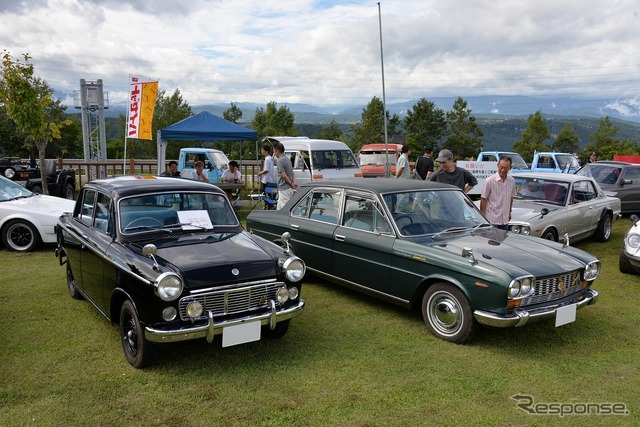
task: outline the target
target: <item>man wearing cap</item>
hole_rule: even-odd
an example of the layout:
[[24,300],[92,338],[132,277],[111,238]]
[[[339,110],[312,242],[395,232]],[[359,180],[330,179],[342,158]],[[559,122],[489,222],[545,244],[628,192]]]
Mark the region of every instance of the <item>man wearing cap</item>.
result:
[[441,165],[440,169],[431,175],[431,181],[439,182],[454,185],[462,189],[467,194],[473,187],[477,185],[477,179],[470,172],[463,168],[457,167],[453,159],[453,155],[451,151],[443,148],[439,153],[436,161],[440,163]]
[[401,149],[401,154],[396,164],[396,171],[395,178],[410,179],[411,175],[409,161],[409,157],[411,153],[410,147],[407,145],[403,145]]
[[507,230],[511,215],[513,199],[516,195],[515,182],[514,178],[509,173],[512,166],[512,161],[511,157],[505,156],[501,156],[497,166],[497,172],[486,179],[481,195],[480,210],[494,227]]
[[591,152],[587,163],[593,163],[597,161],[597,153],[595,152]]
[[417,160],[415,168],[416,172],[422,180],[427,180],[425,179],[430,178],[433,173],[434,167],[434,162],[432,158],[433,148],[431,147],[424,147],[423,156]]

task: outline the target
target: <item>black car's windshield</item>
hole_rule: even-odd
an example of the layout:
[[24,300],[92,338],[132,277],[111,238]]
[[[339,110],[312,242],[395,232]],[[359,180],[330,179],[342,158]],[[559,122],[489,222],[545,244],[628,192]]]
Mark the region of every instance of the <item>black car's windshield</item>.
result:
[[621,174],[622,168],[618,166],[602,164],[601,165],[595,164],[590,164],[579,170],[576,174],[583,176],[592,177],[599,184],[615,184]]
[[384,200],[400,233],[405,236],[442,233],[451,231],[472,229],[483,224],[489,224],[479,211],[462,192],[455,190],[418,191],[388,194],[384,195]]
[[210,230],[222,226],[239,226],[237,216],[224,195],[209,193],[161,193],[125,198],[120,201],[118,210],[120,223],[120,231],[126,234],[142,232],[153,230]]
[[33,196],[33,193],[22,186],[3,177],[1,177],[0,182],[0,202],[5,201],[14,200],[20,198],[29,197]]
[[560,205],[565,205],[567,198],[569,183],[555,180],[523,177],[516,173],[514,176],[516,187],[516,199]]

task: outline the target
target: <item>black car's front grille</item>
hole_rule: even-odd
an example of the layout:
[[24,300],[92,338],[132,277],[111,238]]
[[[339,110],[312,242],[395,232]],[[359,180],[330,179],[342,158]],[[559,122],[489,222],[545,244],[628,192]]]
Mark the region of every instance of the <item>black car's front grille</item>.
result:
[[542,278],[538,278],[535,283],[534,292],[531,296],[523,299],[520,306],[527,306],[557,300],[569,295],[576,293],[583,287],[580,278],[580,271],[574,271],[558,276]]
[[286,286],[281,282],[272,282],[245,286],[193,295],[182,298],[179,303],[180,316],[182,320],[192,320],[187,314],[187,305],[193,301],[197,301],[203,305],[203,313],[199,319],[207,318],[209,311],[215,316],[231,315],[246,312],[257,309],[264,309],[268,308],[268,301],[276,298],[277,289]]

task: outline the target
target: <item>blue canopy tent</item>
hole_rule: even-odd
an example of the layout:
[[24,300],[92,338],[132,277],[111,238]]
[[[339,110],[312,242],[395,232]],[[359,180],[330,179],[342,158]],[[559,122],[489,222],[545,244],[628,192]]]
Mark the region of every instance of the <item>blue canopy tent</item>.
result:
[[192,116],[184,119],[176,123],[158,131],[157,138],[157,159],[158,173],[164,170],[166,159],[166,150],[168,141],[173,140],[188,141],[192,140],[203,141],[215,141],[224,140],[243,141],[252,140],[257,142],[257,132],[204,111]]

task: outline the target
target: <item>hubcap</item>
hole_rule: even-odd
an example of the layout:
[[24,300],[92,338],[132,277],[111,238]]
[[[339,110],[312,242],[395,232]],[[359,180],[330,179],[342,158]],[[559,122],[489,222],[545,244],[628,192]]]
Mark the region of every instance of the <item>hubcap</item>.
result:
[[434,327],[444,334],[454,334],[460,328],[462,320],[462,316],[460,308],[456,300],[449,293],[438,293],[431,297],[429,310],[430,318]]

